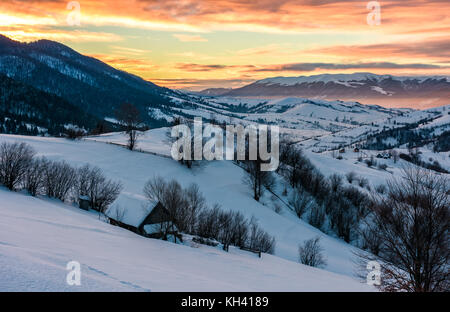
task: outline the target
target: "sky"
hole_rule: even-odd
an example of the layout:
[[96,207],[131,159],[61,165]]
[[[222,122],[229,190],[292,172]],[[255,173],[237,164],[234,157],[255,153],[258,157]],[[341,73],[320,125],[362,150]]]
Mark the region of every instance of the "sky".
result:
[[97,58],[112,66],[135,74],[162,86],[195,90],[210,88],[227,88],[243,86],[256,80],[276,76],[306,76],[325,73],[339,73],[370,72],[380,74],[407,75],[450,75],[450,0],[409,0],[373,1],[349,0],[340,1],[326,0],[83,0],[76,1],[50,0],[0,0],[0,33],[18,41],[33,41],[41,39],[55,40],[65,44],[83,54]]

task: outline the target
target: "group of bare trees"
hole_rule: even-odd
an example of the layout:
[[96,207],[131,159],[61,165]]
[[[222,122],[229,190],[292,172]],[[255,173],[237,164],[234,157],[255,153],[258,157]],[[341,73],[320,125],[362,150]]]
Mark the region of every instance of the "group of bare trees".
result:
[[199,236],[205,238],[214,239],[222,243],[225,247],[231,245],[263,251],[261,252],[274,253],[275,239],[261,229],[255,219],[247,220],[240,212],[228,211],[223,210],[218,203],[211,208],[207,206],[206,201],[203,195],[200,191],[198,185],[192,184],[184,189],[176,180],[167,181],[160,177],[154,177],[147,182],[144,188],[144,193],[149,200],[153,202],[158,201],[166,208],[169,213],[170,217],[180,232]]
[[44,158],[38,158],[34,156],[35,152],[32,147],[24,143],[2,143],[0,146],[0,183],[12,190],[16,190],[25,189],[30,195],[35,196],[42,195],[58,199],[62,201],[77,200],[82,196],[88,197],[91,203],[91,207],[103,213],[107,208],[118,196],[122,188],[121,183],[108,180],[98,168],[87,165],[79,169],[73,167],[64,161],[54,161]]
[[381,265],[381,289],[388,291],[412,291],[417,292],[450,291],[450,240],[449,236],[450,226],[450,183],[447,175],[437,175],[425,169],[416,167],[406,168],[402,177],[388,182],[386,194],[375,194],[369,216],[365,221],[362,235],[365,247],[373,254],[359,253],[360,258],[366,263],[371,260],[378,260]]
[[[282,145],[279,172],[294,189],[290,202],[300,218],[308,211],[310,223],[319,228],[326,222],[327,228],[346,241],[355,243],[370,252],[358,252],[365,274],[368,261],[377,260],[381,264],[382,270],[381,289],[387,291],[450,291],[450,241],[449,237],[450,225],[450,186],[448,174],[440,174],[415,166],[405,168],[402,177],[388,182],[387,185],[368,195],[353,186],[345,186],[343,177],[335,174],[327,178],[323,177],[300,152],[296,152],[294,146]],[[322,249],[317,238],[303,243],[299,248],[300,262],[310,265],[323,264]],[[358,178],[354,172],[346,174],[347,181],[351,183]]]
[[35,153],[33,149],[28,145],[24,143],[15,143],[11,144],[7,143],[2,143],[0,146],[0,183],[4,185],[9,189],[14,190],[19,187],[20,183],[23,181],[28,169],[32,162]]
[[[289,201],[299,218],[305,218],[312,225],[326,231],[330,231],[348,242],[358,238],[358,231],[360,222],[367,214],[370,201],[368,196],[354,187],[344,185],[342,175],[334,174],[327,178],[304,156],[303,152],[292,144],[283,142],[280,147],[280,166],[278,171],[292,187],[293,191]],[[356,179],[352,174],[349,179]]]
[[79,169],[78,168],[76,185],[77,197],[79,198],[83,196],[89,198],[91,208],[104,213],[107,209],[116,199],[119,195],[122,189],[122,183],[110,180],[105,177],[100,168],[91,166],[87,164]]

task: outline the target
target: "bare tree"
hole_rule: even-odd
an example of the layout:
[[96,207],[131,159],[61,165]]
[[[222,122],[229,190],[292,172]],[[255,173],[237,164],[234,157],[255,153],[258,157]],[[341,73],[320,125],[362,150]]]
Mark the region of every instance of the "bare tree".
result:
[[262,161],[259,159],[255,160],[251,160],[245,161],[246,174],[243,179],[244,183],[250,186],[253,191],[253,195],[254,199],[258,201],[263,194],[265,188],[270,189],[274,185],[275,181],[272,172],[268,171],[262,171],[261,169]]
[[301,263],[309,266],[316,267],[322,267],[326,266],[326,262],[325,258],[323,254],[323,249],[320,245],[320,238],[318,235],[317,237],[307,240],[301,245],[299,247],[299,259]]
[[355,172],[351,171],[346,174],[347,181],[348,181],[351,185],[353,181],[356,180],[357,176]]
[[313,203],[311,207],[310,212],[308,219],[309,224],[310,224],[315,227],[321,229],[325,221],[325,210],[323,206],[324,205],[319,205],[315,203]]
[[50,197],[59,199],[63,201],[67,200],[69,196],[72,192],[76,184],[77,178],[77,171],[64,161],[53,161],[43,160],[42,166],[43,170],[44,180],[43,186],[45,194]]
[[78,183],[77,188],[79,196],[85,196],[89,197],[91,207],[100,212],[104,213],[107,209],[118,197],[123,187],[121,183],[106,179],[100,168],[87,165],[85,165],[78,170]]
[[[369,240],[366,244],[370,246],[376,246],[376,254],[382,265],[382,280],[381,289],[388,291],[408,291],[417,292],[450,291],[450,275],[449,271],[450,249],[449,233],[450,229],[450,199],[449,178],[445,175],[436,175],[422,168],[411,167],[404,169],[403,178],[389,181],[386,195],[374,194],[374,202],[370,217],[365,225],[366,232],[364,238]],[[361,259],[367,261],[373,260],[372,256],[360,253]]]
[[212,239],[216,239],[218,236],[220,231],[219,226],[219,217],[221,208],[219,204],[215,204],[212,209],[206,209],[200,213],[199,218],[199,222],[197,226],[197,234],[203,237]]
[[191,184],[184,192],[186,203],[185,209],[186,209],[185,215],[186,219],[186,231],[189,233],[194,233],[196,229],[200,213],[206,208],[206,201],[201,192],[197,184]]
[[273,254],[275,250],[275,238],[271,236],[260,228],[256,218],[252,217],[249,223],[249,230],[247,246],[251,249],[261,251],[261,252]]
[[280,144],[280,173],[285,176],[288,181],[292,187],[297,187],[301,179],[302,172],[311,168],[312,168],[311,164],[307,158],[303,154],[302,150],[297,148],[292,144],[288,142],[284,142]]
[[341,175],[334,173],[329,177],[330,183],[331,191],[336,193],[337,192],[338,192],[341,187],[343,182],[343,178]]
[[128,103],[124,103],[119,108],[116,113],[116,117],[117,119],[128,136],[128,143],[127,145],[128,149],[133,150],[136,146],[138,134],[138,130],[141,123],[141,116],[140,112],[135,105]]
[[299,189],[295,189],[289,202],[293,207],[298,217],[301,218],[304,213],[308,210],[310,210],[312,206],[315,202],[313,197],[305,191],[303,189],[297,188]]
[[394,163],[397,163],[399,159],[399,154],[396,150],[392,149],[391,151],[390,149],[390,154],[392,157],[394,161]]
[[160,202],[167,210],[171,221],[167,225],[166,231],[169,231],[173,224],[177,225],[178,231],[185,232],[189,227],[188,221],[189,217],[187,210],[188,203],[184,196],[184,190],[178,182],[174,180],[167,182],[162,177],[155,177],[149,180],[144,187],[144,195],[152,202]]
[[15,190],[17,186],[21,183],[32,161],[33,157],[35,153],[31,146],[24,143],[16,143],[2,143],[0,146],[0,183],[5,185],[9,190]]
[[33,159],[26,171],[23,181],[23,185],[26,190],[31,194],[29,195],[35,196],[39,195],[42,191],[44,180],[44,173],[43,175],[44,169],[45,161],[41,159]]

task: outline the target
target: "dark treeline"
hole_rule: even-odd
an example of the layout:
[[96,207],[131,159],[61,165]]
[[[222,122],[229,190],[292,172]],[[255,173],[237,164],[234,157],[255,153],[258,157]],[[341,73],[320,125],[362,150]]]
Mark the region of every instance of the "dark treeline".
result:
[[[434,152],[445,152],[450,150],[449,138],[450,132],[448,131],[438,134],[434,133],[434,129],[428,129],[426,128],[416,129],[423,121],[421,122],[415,123],[399,128],[383,130],[382,132],[367,136],[366,143],[361,147],[365,149],[376,150],[386,150],[406,144],[408,148],[421,147],[432,143]],[[396,140],[395,144],[390,141],[392,138]]]
[[290,144],[282,143],[280,147],[280,165],[278,173],[283,176],[294,190],[290,202],[298,216],[305,219],[312,225],[327,232],[330,231],[347,242],[355,241],[358,237],[358,229],[360,221],[367,215],[370,202],[368,195],[358,189],[357,187],[344,185],[344,177],[335,174],[327,178],[304,156],[301,150]]
[[[35,135],[48,133],[56,136],[62,135],[65,131],[64,125],[72,124],[87,129],[93,129],[100,120],[84,112],[58,96],[37,89],[2,75],[0,75],[0,133],[4,133],[28,135]],[[38,130],[43,127],[42,131]],[[48,129],[44,133],[44,129]]]

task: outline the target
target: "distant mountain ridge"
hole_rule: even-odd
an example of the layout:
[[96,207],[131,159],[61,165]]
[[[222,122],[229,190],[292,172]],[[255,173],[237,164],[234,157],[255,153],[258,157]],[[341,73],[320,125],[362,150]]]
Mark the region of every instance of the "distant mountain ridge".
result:
[[116,69],[94,58],[85,56],[62,44],[52,41],[44,40],[28,43],[19,42],[0,35],[0,73],[19,82],[45,92],[58,96],[83,111],[100,119],[113,116],[114,112],[122,103],[127,102],[135,104],[141,112],[144,120],[149,123],[156,122],[148,113],[149,107],[158,107],[162,105],[170,105],[170,101],[167,97],[172,91],[154,84],[136,76]]
[[404,76],[378,75],[370,73],[355,73],[353,74],[329,74],[293,77],[276,77],[263,79],[240,88],[234,89],[220,96],[257,97],[289,97],[293,96],[331,100],[358,101],[364,104],[374,104],[392,107],[408,107],[424,108],[442,105],[450,104],[450,78],[446,76]]

